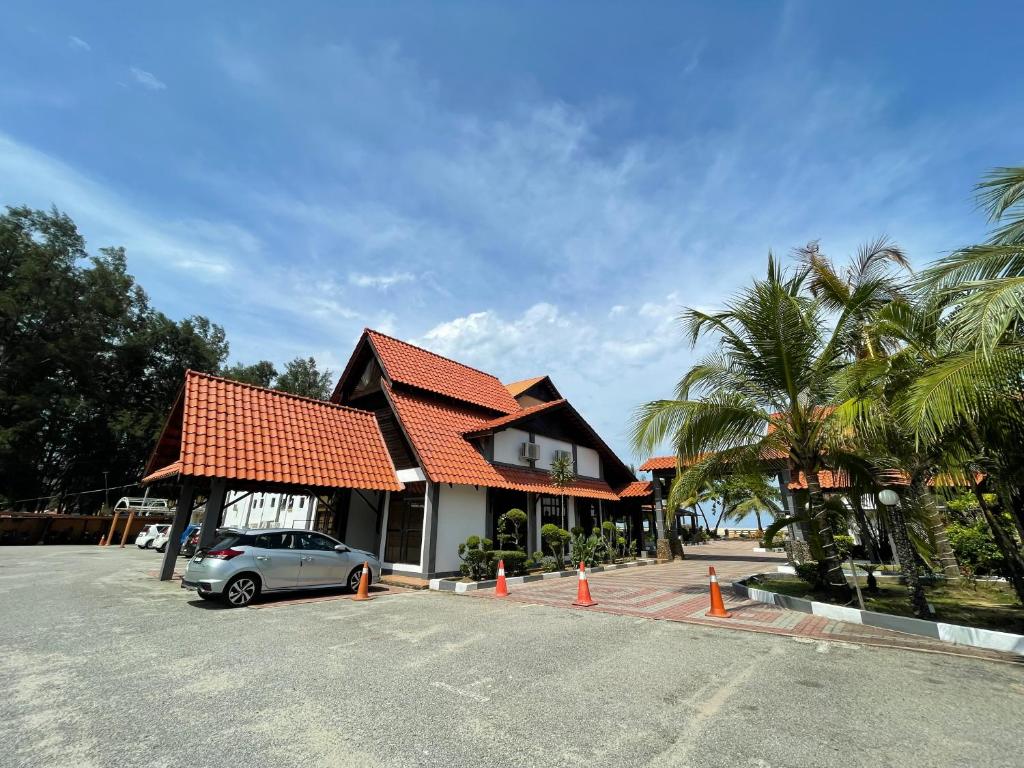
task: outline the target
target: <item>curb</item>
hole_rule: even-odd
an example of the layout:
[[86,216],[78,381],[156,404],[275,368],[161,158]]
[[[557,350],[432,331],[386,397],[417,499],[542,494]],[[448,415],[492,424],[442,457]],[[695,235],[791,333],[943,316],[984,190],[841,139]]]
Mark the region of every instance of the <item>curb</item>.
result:
[[798,598],[748,586],[746,582],[756,576],[768,576],[772,574],[753,574],[732,583],[733,593],[740,597],[794,611],[821,616],[825,618],[869,626],[936,639],[949,643],[1009,653],[1024,657],[1024,636],[1011,633],[899,616],[824,603]]
[[[496,585],[496,579],[477,582],[469,582],[453,581],[445,579],[431,579],[429,583],[430,590],[459,594],[486,589],[493,589]],[[521,576],[507,577],[506,582],[509,586],[546,580],[577,576],[578,569]],[[613,564],[593,567],[587,569],[588,575],[628,568],[656,564],[657,560],[639,560],[627,563]]]

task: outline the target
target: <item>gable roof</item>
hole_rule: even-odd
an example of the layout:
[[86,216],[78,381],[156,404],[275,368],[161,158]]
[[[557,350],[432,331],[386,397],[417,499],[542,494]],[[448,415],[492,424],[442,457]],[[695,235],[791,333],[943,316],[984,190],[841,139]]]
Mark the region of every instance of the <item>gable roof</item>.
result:
[[639,467],[639,471],[647,471],[658,470],[675,469],[677,465],[677,458],[674,454],[667,456],[654,456],[649,458]]
[[479,430],[493,421],[485,412],[474,406],[446,401],[426,394],[394,388],[385,384],[385,392],[429,479],[435,482],[503,488],[555,495],[564,495],[611,500],[617,500],[618,496],[604,480],[578,478],[569,486],[559,488],[553,485],[547,471],[491,464],[464,435]]
[[464,433],[465,437],[477,437],[510,426],[541,412],[568,405],[565,399],[542,403],[524,408],[515,413],[493,419],[485,422],[481,425]]
[[364,335],[374,349],[389,380],[502,413],[509,414],[519,411],[520,407],[514,398],[495,376],[370,329],[365,329]]
[[148,465],[143,483],[176,475],[221,478],[328,488],[353,488],[396,491],[401,489],[375,417],[372,413],[250,385],[190,370],[186,372],[185,384]]
[[548,376],[539,376],[510,383],[504,385],[509,394],[516,397],[540,382],[544,380]]
[[654,490],[652,481],[636,481],[627,485],[622,488],[618,489],[618,494],[620,498],[642,498],[653,495]]

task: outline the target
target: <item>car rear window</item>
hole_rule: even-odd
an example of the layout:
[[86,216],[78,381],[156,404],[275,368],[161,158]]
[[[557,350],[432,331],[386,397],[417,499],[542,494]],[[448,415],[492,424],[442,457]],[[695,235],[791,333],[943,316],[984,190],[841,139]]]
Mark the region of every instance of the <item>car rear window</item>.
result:
[[249,546],[253,545],[253,537],[248,535],[234,532],[226,532],[220,535],[210,547],[210,550],[219,550],[239,546]]

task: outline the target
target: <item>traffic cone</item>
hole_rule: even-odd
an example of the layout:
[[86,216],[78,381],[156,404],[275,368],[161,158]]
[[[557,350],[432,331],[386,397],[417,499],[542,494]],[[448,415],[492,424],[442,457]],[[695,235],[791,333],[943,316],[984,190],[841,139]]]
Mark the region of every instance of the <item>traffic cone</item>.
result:
[[365,601],[375,599],[369,595],[368,589],[370,576],[370,572],[368,562],[364,562],[364,564],[357,592],[357,594],[351,599],[355,601]]
[[495,592],[495,597],[505,597],[509,596],[509,593],[506,580],[503,560],[499,560],[497,575],[497,582]]
[[106,535],[102,535],[100,540],[98,544],[98,546],[105,546],[106,539]]
[[709,566],[710,590],[710,601],[711,605],[710,609],[705,615],[710,617],[725,618],[731,618],[732,614],[726,611],[717,578],[714,566]]
[[578,580],[578,592],[577,599],[571,605],[582,607],[590,607],[598,604],[591,597],[584,562],[580,562]]

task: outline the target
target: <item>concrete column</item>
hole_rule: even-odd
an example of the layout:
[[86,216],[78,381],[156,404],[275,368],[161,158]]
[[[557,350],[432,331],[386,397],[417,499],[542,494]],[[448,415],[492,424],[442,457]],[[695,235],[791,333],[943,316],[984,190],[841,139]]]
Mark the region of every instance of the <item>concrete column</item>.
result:
[[166,548],[164,553],[159,577],[163,582],[172,578],[176,560],[180,553],[181,545],[180,539],[185,527],[191,518],[195,494],[194,484],[191,478],[184,478],[178,500],[175,514],[172,523]]
[[118,509],[115,509],[112,519],[109,531],[106,538],[104,542],[104,546],[109,546],[114,535],[115,531],[116,525],[118,521],[120,513]]
[[215,541],[216,531],[220,524],[220,520],[225,501],[226,491],[226,480],[215,477],[211,482],[209,495],[206,502],[206,509],[201,531],[199,544],[200,548],[208,547]]
[[438,483],[428,482],[424,502],[423,542],[421,562],[422,572],[425,576],[434,573],[435,569],[440,487]]

